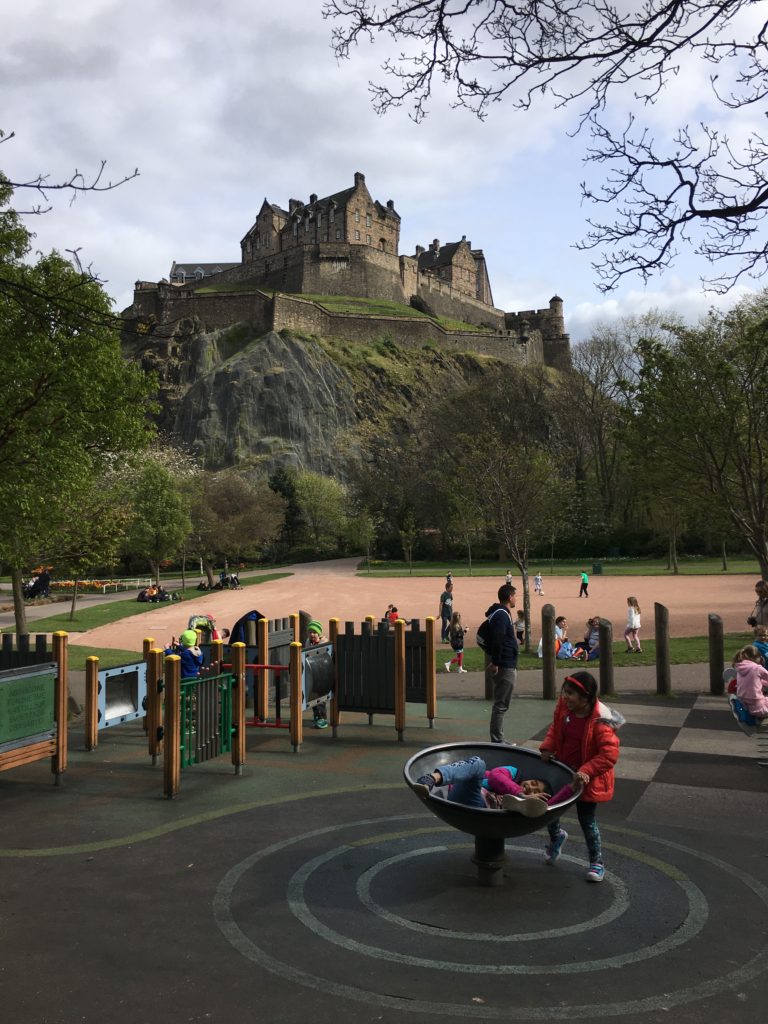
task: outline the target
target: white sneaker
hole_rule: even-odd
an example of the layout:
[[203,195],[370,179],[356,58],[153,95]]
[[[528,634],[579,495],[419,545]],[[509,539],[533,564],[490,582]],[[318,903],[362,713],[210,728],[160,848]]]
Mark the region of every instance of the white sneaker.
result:
[[464,667],[460,667],[459,670],[460,673],[467,673],[468,669],[467,671]]
[[446,672],[450,672],[450,665],[451,665],[450,661],[448,661],[444,663],[444,665]]

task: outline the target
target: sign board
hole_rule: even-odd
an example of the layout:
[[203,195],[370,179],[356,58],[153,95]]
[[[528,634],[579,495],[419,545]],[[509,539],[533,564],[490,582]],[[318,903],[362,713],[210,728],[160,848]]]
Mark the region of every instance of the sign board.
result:
[[55,687],[58,667],[54,664],[44,664],[39,666],[18,668],[0,673],[0,752],[18,746],[20,740],[42,739],[54,736],[56,731],[55,714]]

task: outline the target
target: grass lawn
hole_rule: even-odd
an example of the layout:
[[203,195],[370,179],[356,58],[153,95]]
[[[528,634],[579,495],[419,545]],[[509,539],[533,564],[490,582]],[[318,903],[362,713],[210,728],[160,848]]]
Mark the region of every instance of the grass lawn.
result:
[[[461,562],[414,562],[411,572],[407,562],[395,561],[372,561],[370,571],[362,561],[356,575],[376,577],[444,577],[450,569],[454,577],[489,576],[499,577],[501,583],[508,568],[514,577],[519,580],[519,572],[512,563],[504,564],[497,561],[489,562],[473,562],[471,574],[467,565]],[[542,575],[577,576],[583,569],[593,576],[593,565],[599,562],[602,566],[602,575],[615,576],[674,575],[667,567],[666,559],[606,559],[564,560],[547,560],[531,561],[530,577],[538,570]],[[723,575],[722,562],[719,557],[680,557],[679,575]],[[758,563],[748,556],[739,556],[728,559],[728,574],[760,575]]]
[[[167,604],[138,603],[135,597],[124,600],[107,602],[96,605],[78,604],[74,619],[70,618],[69,603],[63,603],[59,606],[67,610],[30,622],[30,632],[49,633],[61,630],[73,633],[83,632],[133,616],[168,606]],[[291,573],[272,573],[241,581],[244,587],[251,586],[292,575]],[[202,592],[195,587],[183,590],[183,596],[186,600],[200,598]],[[15,632],[14,627],[8,627],[2,632]]]
[[[709,657],[708,636],[692,637],[671,638],[669,642],[671,664],[687,664],[708,663]],[[613,652],[614,667],[619,667],[655,664],[656,645],[654,640],[644,641],[642,654],[625,654],[625,643],[623,639],[614,643]],[[726,664],[736,651],[755,639],[750,631],[724,635],[724,648]],[[484,652],[478,647],[469,647],[464,650],[464,666],[469,671],[484,671]],[[519,669],[541,668],[542,663],[535,650],[531,653],[521,652],[518,664]],[[598,662],[586,663],[569,660],[557,660],[556,667],[569,672],[578,667],[598,671]],[[448,645],[439,645],[436,657],[437,671],[444,671],[444,663],[449,660],[453,653]]]

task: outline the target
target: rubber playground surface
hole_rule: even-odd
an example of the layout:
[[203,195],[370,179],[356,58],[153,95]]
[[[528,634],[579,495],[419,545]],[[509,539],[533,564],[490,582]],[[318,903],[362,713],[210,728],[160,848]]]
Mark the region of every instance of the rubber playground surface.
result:
[[[183,603],[157,606],[143,614],[81,634],[72,641],[96,647],[140,650],[144,637],[152,637],[163,645],[185,628],[189,615],[211,611],[220,626],[230,627],[243,614],[255,608],[270,619],[285,617],[303,609],[326,625],[330,617],[360,623],[368,614],[380,619],[389,604],[394,602],[403,618],[424,620],[429,616],[437,616],[444,579],[419,577],[379,578],[356,575],[356,558],[288,567],[294,575],[237,591],[213,592]],[[754,604],[754,578],[745,575],[648,577],[591,576],[588,598],[578,598],[579,575],[544,577],[544,599],[531,594],[533,636],[539,636],[541,604],[548,602],[568,618],[571,636],[581,636],[588,616],[600,615],[613,621],[615,636],[620,637],[626,621],[627,596],[637,596],[642,612],[641,639],[653,637],[654,601],[669,607],[670,633],[674,636],[706,635],[709,612],[721,615],[726,633],[746,629],[745,621]],[[454,580],[454,609],[460,612],[471,638],[504,579],[500,577],[459,577]],[[522,592],[518,585],[518,606],[522,608]]]
[[[78,725],[70,729],[70,763],[62,786],[54,787],[44,761],[0,774],[1,844],[0,996],[4,1021],[25,1024],[177,1024],[242,1020],[335,1024],[341,1021],[593,1021],[763,1024],[768,993],[768,794],[768,770],[757,767],[752,743],[734,728],[724,699],[686,694],[670,702],[635,695],[621,700],[624,725],[615,799],[599,811],[607,873],[600,886],[585,882],[585,847],[573,813],[562,819],[570,837],[556,866],[545,865],[541,832],[508,841],[501,887],[478,887],[471,837],[447,827],[404,785],[401,768],[410,755],[432,745],[486,737],[489,705],[483,700],[440,700],[435,728],[429,729],[419,705],[409,705],[405,742],[397,742],[391,718],[344,715],[338,737],[310,729],[298,754],[280,730],[249,730],[247,765],[238,778],[225,756],[184,770],[179,798],[162,800],[162,766],[151,766],[139,722],[105,731],[96,750],[86,754]],[[535,747],[552,715],[552,703],[520,697],[507,713],[507,738]]]

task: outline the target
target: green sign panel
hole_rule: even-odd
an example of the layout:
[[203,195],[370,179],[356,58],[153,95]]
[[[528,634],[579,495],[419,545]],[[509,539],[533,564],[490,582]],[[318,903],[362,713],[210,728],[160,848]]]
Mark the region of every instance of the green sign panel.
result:
[[55,691],[56,667],[47,665],[43,668],[14,670],[7,673],[0,673],[0,746],[13,741],[55,731]]

